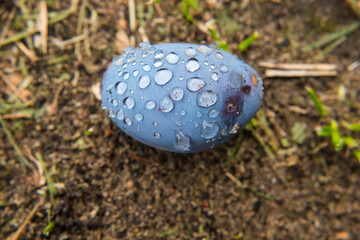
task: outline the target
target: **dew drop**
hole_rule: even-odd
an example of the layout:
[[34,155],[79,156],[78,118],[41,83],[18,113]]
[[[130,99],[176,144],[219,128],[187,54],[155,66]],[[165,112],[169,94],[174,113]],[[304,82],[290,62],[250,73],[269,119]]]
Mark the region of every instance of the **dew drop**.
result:
[[212,118],[216,118],[218,116],[219,112],[215,109],[211,109],[208,113],[209,117]]
[[219,126],[217,122],[207,122],[204,120],[202,124],[201,131],[201,137],[205,138],[206,139],[210,139],[214,137],[215,137],[219,130]]
[[149,72],[151,70],[151,66],[147,64],[143,66],[143,70]]
[[169,97],[164,97],[160,102],[159,110],[166,113],[172,111],[172,110],[174,107],[174,105],[172,101]]
[[125,49],[123,53],[126,55],[131,54],[129,53],[134,53],[135,51],[134,47],[131,46],[126,48]]
[[165,56],[164,55],[163,51],[159,49],[158,51],[157,49],[154,55],[154,58],[157,59],[161,59]]
[[216,50],[218,49],[218,45],[214,42],[212,43],[210,43],[209,46],[210,47]]
[[228,72],[228,68],[226,66],[222,64],[220,67],[220,71],[224,73]]
[[149,52],[145,50],[146,51],[142,51],[142,56],[143,58],[147,58],[149,56]]
[[150,79],[148,75],[144,75],[140,77],[139,82],[138,84],[141,89],[143,89],[147,88],[150,84]]
[[211,74],[211,79],[215,81],[218,81],[219,79],[218,73],[214,72]]
[[199,90],[205,86],[205,83],[202,79],[198,78],[192,78],[187,81],[187,89],[193,92],[195,92]]
[[111,109],[109,109],[108,112],[108,116],[112,118],[116,117],[115,116],[115,114],[113,110]]
[[106,90],[109,91],[114,87],[114,84],[109,84],[108,86],[107,84]]
[[154,135],[155,138],[160,138],[161,134],[159,132],[155,132]]
[[116,107],[118,105],[118,101],[115,99],[114,99],[111,101],[112,105]]
[[137,131],[140,131],[140,126],[141,125],[137,124]]
[[180,81],[184,80],[184,79],[181,75],[179,78]]
[[211,48],[207,47],[209,46],[203,45],[198,45],[196,49],[198,52],[206,56],[210,55],[211,51]]
[[209,62],[208,61],[204,61],[204,65],[209,65]]
[[212,63],[210,66],[211,69],[214,69],[215,67],[214,63],[213,65]]
[[133,125],[132,124],[132,120],[129,118],[125,118],[125,123],[129,126]]
[[154,76],[154,79],[157,84],[161,86],[166,84],[166,83],[170,81],[173,76],[173,74],[170,70],[166,69],[161,69],[157,71]]
[[179,57],[176,53],[172,52],[170,53],[166,56],[166,58],[167,62],[171,64],[175,64],[179,61]]
[[155,108],[156,104],[154,101],[149,100],[149,102],[148,100],[145,104],[145,107],[150,110]]
[[174,143],[174,146],[176,150],[183,151],[189,151],[190,149],[190,137],[186,135],[181,131],[175,131],[175,135],[176,139]]
[[153,63],[154,67],[159,67],[163,65],[161,64],[163,64],[161,60],[157,59],[154,60],[154,65]]
[[180,112],[180,115],[185,116],[186,114],[186,110],[182,109]]
[[150,47],[149,49],[149,53],[154,53],[156,49],[155,47]]
[[134,53],[130,53],[126,55],[127,62],[129,62],[130,63],[135,61],[136,59],[136,55]]
[[185,67],[187,71],[192,72],[193,72],[199,69],[200,66],[198,60],[194,58],[192,58],[187,61],[189,62],[187,62]]
[[135,106],[135,100],[133,98],[129,97],[128,97],[123,100],[125,101],[123,101],[126,108],[131,109]]
[[115,65],[119,67],[123,65],[124,63],[124,57],[120,56],[122,57],[117,57],[119,58],[115,59]]
[[138,76],[139,72],[138,70],[134,70],[133,73],[134,78],[135,77]]
[[198,106],[203,107],[208,107],[212,106],[216,103],[217,99],[217,94],[210,90],[206,91],[202,91],[202,92],[198,94],[197,98],[197,102]]
[[125,113],[124,115],[123,109],[122,109],[118,110],[118,111],[116,115],[117,119],[119,120],[123,120],[125,117]]
[[176,101],[180,101],[183,97],[184,96],[184,92],[182,88],[175,88],[171,91],[170,96],[171,98]]
[[154,121],[153,124],[154,126],[158,126],[158,122]]
[[124,80],[125,80],[129,79],[130,75],[128,72],[123,72],[123,74],[122,75]]
[[182,126],[182,123],[180,121],[176,121],[175,124],[180,127]]
[[223,56],[221,52],[216,52],[216,55],[215,53],[216,58],[220,60],[223,59]]
[[194,48],[190,47],[185,50],[185,54],[189,57],[194,57],[196,54],[196,52]]
[[140,49],[144,51],[149,49],[151,46],[152,45],[148,42],[144,41],[145,42],[141,42],[139,45],[139,47],[142,48]]
[[199,111],[197,111],[196,115],[198,118],[202,117],[202,113]]
[[138,121],[142,121],[144,117],[143,116],[142,114],[138,113],[134,115],[134,119]]
[[115,86],[116,92],[121,95],[125,93],[127,89],[127,87],[128,87],[126,83],[119,81],[121,82],[116,83]]
[[196,128],[200,127],[199,126],[199,123],[198,122],[194,122],[195,129]]

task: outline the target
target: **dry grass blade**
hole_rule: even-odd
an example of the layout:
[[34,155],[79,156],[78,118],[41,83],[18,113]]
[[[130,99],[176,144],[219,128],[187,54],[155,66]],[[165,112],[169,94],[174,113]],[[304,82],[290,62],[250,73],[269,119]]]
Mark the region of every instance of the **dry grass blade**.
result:
[[358,16],[359,18],[360,16],[360,1],[358,0],[346,0],[353,10]]
[[16,13],[16,8],[13,8],[8,14],[7,12],[8,16],[6,22],[3,27],[2,34],[1,32],[0,38],[0,42],[2,42],[4,40],[8,33],[11,25]]
[[37,28],[39,31],[41,35],[41,48],[43,53],[45,54],[47,53],[47,49],[48,31],[48,14],[47,5],[46,1],[39,1],[39,16],[37,20]]
[[26,45],[19,41],[17,42],[16,43],[17,47],[33,62],[31,63],[36,63],[39,59],[36,55],[35,53],[25,46]]
[[320,77],[333,76],[337,76],[337,71],[329,70],[331,71],[327,71],[307,70],[283,70],[269,69],[265,71],[265,77],[282,77],[286,78],[291,77]]
[[44,203],[44,199],[42,198],[34,207],[26,218],[24,222],[21,225],[16,232],[6,239],[9,240],[15,240],[19,239],[21,235],[24,231],[26,227],[30,221],[33,216],[35,215],[38,210]]
[[310,64],[292,63],[275,63],[271,62],[261,61],[260,63],[259,61],[259,66],[269,68],[283,69],[292,70],[310,70],[329,71],[335,70],[337,69],[337,65],[335,64],[328,64],[314,63]]
[[0,76],[2,79],[9,87],[22,102],[26,102],[26,98],[21,93],[15,85],[2,71],[1,69],[0,72]]
[[226,175],[229,179],[235,183],[239,188],[248,190],[252,192],[259,197],[263,198],[269,201],[274,201],[274,198],[265,194],[250,186],[243,184],[233,175],[229,172],[227,172]]
[[87,37],[87,34],[83,34],[79,35],[67,40],[60,40],[56,38],[53,38],[52,40],[53,44],[60,48],[61,49],[63,49],[68,45],[74,44],[83,40]]
[[1,115],[0,116],[0,122],[5,133],[10,143],[13,147],[18,156],[22,169],[25,173],[26,169],[25,166],[29,166],[29,162],[28,161],[23,154],[18,145],[15,139],[10,131],[7,126]]

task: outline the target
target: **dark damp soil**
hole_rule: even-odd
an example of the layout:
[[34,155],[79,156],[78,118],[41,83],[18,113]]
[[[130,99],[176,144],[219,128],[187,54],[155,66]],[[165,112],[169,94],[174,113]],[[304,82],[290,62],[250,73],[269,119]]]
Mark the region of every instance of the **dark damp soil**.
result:
[[[182,1],[163,1],[148,6],[144,1],[136,1],[136,29],[130,29],[128,0],[111,0],[65,1],[48,1],[48,14],[69,9],[72,3],[75,10],[48,27],[47,52],[38,47],[39,34],[1,46],[0,77],[1,114],[3,121],[0,131],[0,239],[6,239],[19,230],[18,239],[312,239],[360,239],[360,163],[354,154],[354,148],[335,151],[331,138],[318,136],[316,129],[337,121],[341,135],[351,136],[360,143],[359,132],[347,130],[343,123],[359,123],[360,68],[348,72],[347,67],[359,58],[360,31],[356,30],[346,36],[346,40],[320,59],[313,60],[326,46],[303,53],[300,49],[359,20],[344,0],[267,0],[245,1],[212,0],[200,1],[199,6],[188,11],[194,22],[187,21],[182,12]],[[215,40],[207,29],[212,26],[223,43],[228,43],[229,51],[258,69],[264,80],[264,100],[261,111],[267,120],[268,127],[257,117],[258,126],[243,131],[243,139],[235,138],[219,147],[202,153],[181,155],[165,152],[148,147],[125,135],[110,121],[95,94],[103,73],[114,55],[119,54],[132,42],[136,44],[147,38],[151,43],[170,42],[210,43]],[[27,30],[38,21],[39,1],[27,1],[23,4],[11,2],[0,4],[0,19],[3,39]],[[259,62],[271,60],[278,63],[331,63],[337,65],[338,75],[334,77],[311,77],[265,78],[265,69],[259,66]],[[329,112],[327,117],[321,117],[305,88],[313,88]],[[239,53],[238,44],[256,31],[259,36],[244,53]],[[72,39],[79,35],[82,41],[61,47],[55,41]],[[23,168],[13,144],[18,145],[28,164]],[[41,172],[41,156],[48,172]],[[339,97],[339,89],[346,90],[344,97]],[[57,189],[51,199],[49,193],[53,188]],[[39,60],[31,60],[31,53],[35,54]],[[9,132],[15,142],[9,140]]]

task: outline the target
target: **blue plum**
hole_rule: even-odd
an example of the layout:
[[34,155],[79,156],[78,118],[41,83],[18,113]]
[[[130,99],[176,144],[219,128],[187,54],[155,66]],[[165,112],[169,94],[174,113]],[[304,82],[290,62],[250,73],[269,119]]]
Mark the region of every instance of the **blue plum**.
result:
[[193,153],[207,150],[225,142],[233,136],[251,120],[258,110],[261,104],[263,87],[261,78],[255,69],[231,54],[212,46],[200,44],[176,43],[169,43],[153,45],[147,42],[142,42],[138,48],[129,47],[125,49],[123,55],[115,57],[112,63],[103,76],[101,87],[102,106],[107,112],[112,121],[124,132],[139,141],[150,146],[167,151],[182,153]]

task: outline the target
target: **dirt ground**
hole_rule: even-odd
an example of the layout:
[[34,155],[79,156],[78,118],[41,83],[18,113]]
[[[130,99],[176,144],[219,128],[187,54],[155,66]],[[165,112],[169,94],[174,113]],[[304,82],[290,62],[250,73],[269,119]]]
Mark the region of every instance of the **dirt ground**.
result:
[[[343,0],[271,0],[241,1],[213,0],[200,1],[197,7],[188,7],[193,21],[188,21],[182,12],[182,1],[164,1],[152,4],[137,0],[134,12],[129,5],[133,1],[117,0],[49,0],[45,1],[0,1],[0,44],[0,117],[0,239],[260,239],[360,239],[360,162],[355,155],[356,147],[344,147],[336,152],[331,137],[318,136],[317,129],[336,121],[342,136],[350,136],[360,144],[359,131],[350,131],[343,123],[360,124],[360,68],[348,69],[349,65],[359,59],[360,29],[352,31],[341,38],[336,46],[331,43],[303,53],[302,48],[356,23],[359,19],[351,7]],[[210,43],[215,41],[208,28],[214,29],[221,42],[226,42],[231,52],[255,67],[264,78],[264,101],[254,127],[246,129],[237,137],[217,148],[197,154],[174,154],[148,147],[123,134],[108,118],[96,94],[102,75],[114,55],[121,54],[124,48],[148,39],[150,43],[172,42]],[[337,65],[337,77],[313,77],[265,78],[265,68],[260,67],[260,61],[273,61],[277,63],[329,63]],[[313,88],[329,114],[321,117],[307,91],[308,87]],[[259,37],[242,54],[238,49],[239,43],[256,31]],[[131,13],[136,13],[135,26],[130,20]],[[334,47],[328,53],[322,52],[330,47]]]

